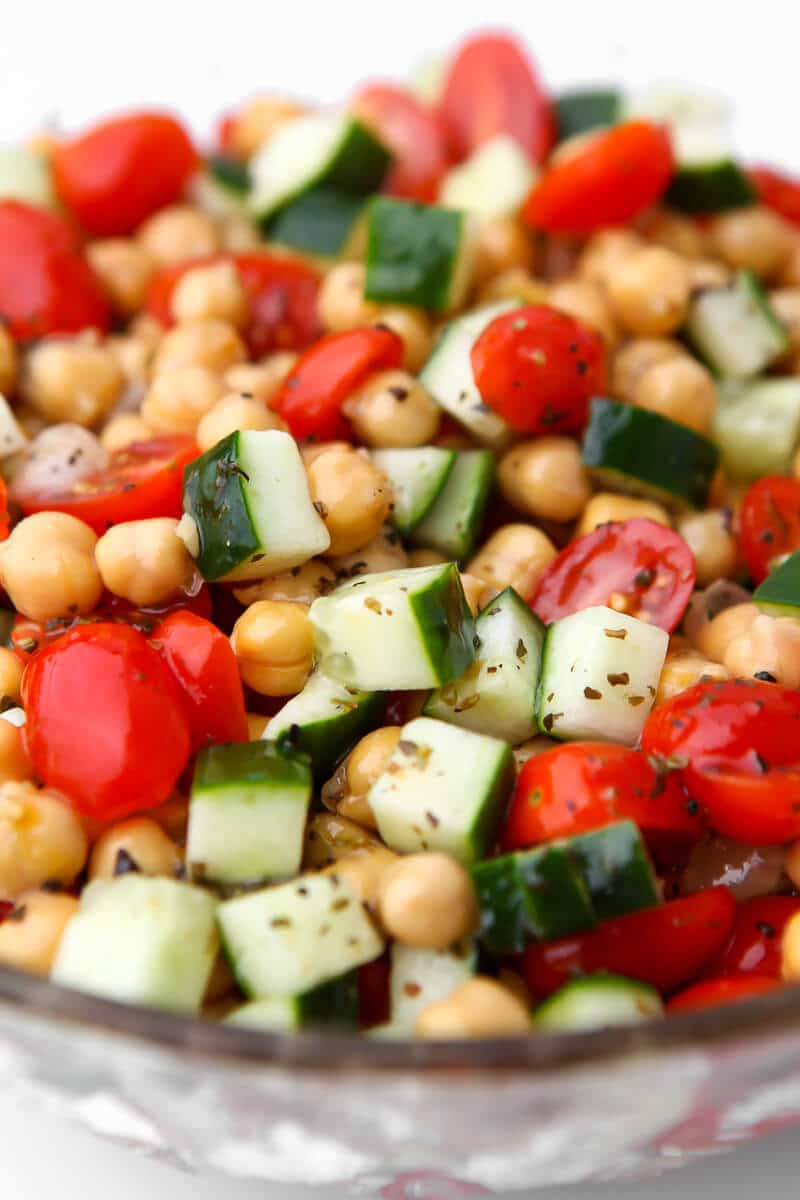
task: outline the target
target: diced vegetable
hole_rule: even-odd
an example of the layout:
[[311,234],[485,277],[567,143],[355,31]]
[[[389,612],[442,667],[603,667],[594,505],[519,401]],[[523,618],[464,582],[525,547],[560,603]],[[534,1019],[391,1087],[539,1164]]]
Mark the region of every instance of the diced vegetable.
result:
[[471,282],[474,256],[474,236],[469,217],[461,211],[389,197],[378,197],[370,202],[368,215],[365,296],[372,300],[416,306],[434,312],[450,312],[463,302]]
[[542,1031],[559,1032],[588,1030],[643,1021],[663,1015],[663,1005],[657,990],[639,981],[604,973],[598,973],[566,984],[535,1010],[534,1025]]
[[401,534],[408,534],[425,517],[444,488],[456,460],[456,451],[431,446],[418,448],[377,450],[372,453],[373,460],[387,477],[391,485],[394,498],[391,521]]
[[696,351],[716,373],[725,378],[738,379],[752,378],[785,353],[789,345],[787,333],[771,306],[758,278],[751,271],[739,271],[729,286],[707,289],[699,293],[692,302],[685,327],[686,336]]
[[358,1026],[359,1008],[358,973],[354,970],[296,996],[278,996],[251,1001],[234,1010],[225,1020],[226,1024],[241,1028],[273,1032],[292,1032],[307,1027],[325,1027],[354,1028]]
[[462,561],[471,555],[478,539],[495,472],[495,460],[490,450],[459,451],[442,489],[427,512],[411,532],[410,539],[415,544],[433,549],[455,560]]
[[800,439],[800,381],[789,378],[774,378],[742,382],[730,380],[720,384],[718,404],[713,418],[713,437],[720,451],[722,467],[731,478],[741,481],[751,481],[765,475],[790,473],[793,455]]

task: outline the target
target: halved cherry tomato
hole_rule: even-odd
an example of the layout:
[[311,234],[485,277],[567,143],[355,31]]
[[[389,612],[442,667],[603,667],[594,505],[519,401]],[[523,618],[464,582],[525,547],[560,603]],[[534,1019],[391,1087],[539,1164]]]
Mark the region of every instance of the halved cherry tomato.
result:
[[520,772],[507,816],[502,838],[504,850],[513,850],[594,829],[622,819],[634,819],[646,836],[677,838],[693,841],[702,836],[702,821],[683,789],[675,772],[656,770],[642,753],[620,745],[596,742],[577,742],[559,746],[529,759]]
[[232,157],[237,157],[235,146],[235,131],[237,124],[237,115],[233,113],[226,113],[219,118],[216,125],[215,145],[219,152]]
[[313,437],[321,441],[347,437],[348,426],[340,411],[343,401],[375,371],[399,366],[403,360],[404,350],[402,339],[390,329],[374,326],[325,336],[303,354],[283,384],[274,405],[275,409],[286,421],[293,436],[298,439]]
[[751,577],[757,585],[768,576],[771,560],[800,548],[800,480],[778,476],[766,476],[754,483],[746,493],[741,506],[739,525],[741,550]]
[[766,976],[753,974],[740,976],[721,976],[696,983],[680,991],[666,1003],[666,1012],[673,1013],[699,1011],[733,1003],[777,990],[782,985],[780,980]]
[[79,241],[72,227],[58,215],[18,201],[1,201],[0,206],[0,316],[14,338],[23,341],[57,333],[74,333],[91,326],[103,332],[109,327],[110,309],[101,285],[82,253]]
[[312,344],[322,332],[317,313],[317,296],[321,279],[320,273],[311,265],[289,257],[263,252],[255,252],[247,254],[215,254],[186,261],[158,272],[150,283],[146,303],[146,310],[167,328],[174,323],[171,306],[174,290],[185,274],[196,267],[217,262],[232,262],[235,266],[249,301],[249,319],[245,332],[252,356],[260,357],[275,350],[302,349]]
[[10,901],[0,900],[0,924],[15,907],[14,903]]
[[131,444],[112,453],[107,467],[86,479],[76,482],[69,490],[52,494],[11,494],[26,515],[42,511],[60,511],[78,517],[100,534],[116,523],[155,517],[180,517],[182,504],[183,468],[199,455],[199,451],[191,437],[175,435]]
[[157,806],[168,798],[187,761],[191,747],[189,729],[178,687],[162,658],[135,629],[123,624],[100,623],[78,626],[35,656],[26,668],[22,682],[26,714],[25,743],[37,776],[46,784],[64,792],[82,814],[102,820],[116,819]]
[[800,180],[769,167],[757,167],[749,170],[748,175],[756,190],[761,203],[772,209],[791,222],[800,225]]
[[543,162],[555,140],[555,119],[548,96],[526,52],[516,40],[505,34],[480,33],[471,37],[460,47],[447,73],[440,102],[440,110],[447,129],[453,153],[458,160],[468,157],[473,150],[497,135],[511,135],[535,162]]
[[161,653],[180,687],[192,736],[193,749],[197,750],[208,744],[248,741],[248,730],[243,689],[235,655],[229,640],[212,622],[187,611],[175,611],[155,627],[149,641]]
[[743,843],[762,845],[780,845],[800,836],[800,768],[774,767],[761,775],[753,775],[723,766],[696,767],[691,765],[682,772],[689,794],[705,809],[708,823],[721,835]]
[[525,953],[525,974],[529,987],[537,997],[546,997],[574,976],[604,970],[647,982],[662,992],[669,992],[696,976],[729,940],[734,922],[736,907],[734,898],[726,887],[714,887],[655,907],[642,910],[602,923],[597,929],[550,942],[534,944]]
[[374,129],[393,153],[394,160],[382,190],[388,194],[424,202],[431,202],[436,199],[439,184],[448,166],[448,154],[443,126],[437,114],[423,104],[407,89],[388,83],[377,83],[366,86],[358,93],[351,105],[353,111]]
[[691,551],[682,537],[667,527],[645,518],[632,518],[626,521],[605,524],[568,544],[546,568],[530,600],[531,607],[547,623],[594,605],[606,605],[635,617],[645,619],[670,633],[678,625],[688,604],[695,583],[695,562]]
[[10,528],[10,517],[8,509],[8,499],[6,483],[4,479],[0,476],[0,541],[4,540],[9,536]]
[[580,432],[586,422],[589,398],[606,390],[606,352],[601,336],[574,318],[544,305],[530,305],[515,309],[496,318],[483,330],[471,349],[471,362],[474,378],[482,399],[514,429],[529,434]]
[[794,915],[800,911],[800,897],[771,895],[751,898],[739,905],[731,940],[709,969],[709,975],[731,975],[752,974],[781,979],[782,940],[785,927]]
[[568,158],[548,168],[535,183],[523,210],[524,219],[536,229],[548,232],[587,234],[604,227],[625,224],[658,199],[666,189],[674,170],[674,160],[668,132],[662,127],[643,119],[618,125],[595,135],[587,145]]
[[198,162],[198,156],[184,127],[172,116],[159,112],[140,112],[109,119],[81,134],[63,141],[55,149],[52,159],[54,181],[60,199],[89,232],[97,236],[127,235],[155,211],[177,200]]

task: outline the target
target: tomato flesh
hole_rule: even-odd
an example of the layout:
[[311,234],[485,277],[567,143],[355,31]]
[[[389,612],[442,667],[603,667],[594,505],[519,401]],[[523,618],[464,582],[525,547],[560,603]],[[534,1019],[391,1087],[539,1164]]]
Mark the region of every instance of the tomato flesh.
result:
[[382,190],[391,195],[427,203],[436,200],[439,185],[448,165],[447,146],[442,124],[438,116],[404,88],[388,83],[375,83],[364,88],[357,94],[352,105],[353,110],[364,122],[373,127],[395,156]]
[[547,623],[594,605],[604,605],[651,623],[670,633],[681,620],[693,591],[696,574],[694,558],[684,539],[667,527],[645,518],[633,518],[626,521],[605,524],[571,542],[545,569],[530,600],[531,608]]
[[83,815],[104,820],[116,819],[160,805],[169,796],[188,759],[191,746],[189,730],[179,692],[167,665],[139,632],[124,624],[97,623],[76,627],[35,656],[27,666],[22,680],[26,714],[25,741],[36,774],[45,784],[64,792]]
[[671,998],[666,1005],[666,1011],[671,1014],[683,1012],[698,1011],[714,1008],[768,993],[776,990],[781,986],[780,981],[772,977],[754,974],[742,976],[723,976],[698,982],[684,989]]
[[668,133],[664,128],[647,121],[631,121],[597,134],[587,145],[572,156],[546,170],[534,185],[523,210],[523,218],[535,229],[556,233],[588,234],[604,227],[626,224],[646,208],[657,201],[666,189],[674,170],[674,160]]
[[740,547],[750,575],[756,584],[762,582],[768,574],[772,560],[800,548],[800,481],[779,476],[767,476],[759,480],[749,488],[743,500],[740,513]]
[[321,441],[348,437],[348,425],[341,413],[341,404],[354,391],[375,371],[399,366],[403,362],[404,346],[401,338],[392,331],[381,327],[369,327],[325,336],[303,354],[283,384],[274,406],[287,423],[293,436],[298,439],[313,437]]
[[100,535],[113,524],[156,517],[180,517],[182,508],[183,468],[199,455],[199,451],[192,438],[176,435],[131,444],[112,453],[107,467],[86,479],[78,481],[67,491],[51,494],[13,494],[25,515],[45,511],[58,511],[73,515],[92,527]]
[[760,202],[775,211],[792,223],[800,225],[800,181],[772,168],[764,167],[755,167],[747,173],[757,192]]
[[755,975],[781,979],[782,937],[787,924],[800,910],[800,897],[771,895],[751,898],[739,905],[731,940],[709,970],[711,975]]
[[517,431],[532,434],[576,433],[582,429],[587,420],[589,399],[606,388],[606,352],[602,337],[574,318],[544,305],[529,305],[512,310],[495,318],[478,337],[471,350],[471,361],[474,378],[483,401]]
[[544,998],[575,976],[603,971],[624,975],[650,984],[666,994],[694,977],[728,943],[733,928],[736,908],[734,898],[726,887],[715,887],[602,923],[597,929],[550,942],[532,945],[525,953],[525,972],[528,985],[536,996]]

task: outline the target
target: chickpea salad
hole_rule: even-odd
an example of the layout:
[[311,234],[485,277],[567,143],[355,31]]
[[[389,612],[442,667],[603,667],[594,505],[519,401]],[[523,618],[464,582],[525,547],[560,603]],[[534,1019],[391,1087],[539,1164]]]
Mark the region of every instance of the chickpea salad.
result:
[[736,1002],[800,980],[800,180],[737,160],[730,147],[727,110],[706,96],[660,90],[632,96],[610,86],[551,95],[523,45],[507,34],[475,33],[414,84],[370,83],[334,109],[263,93],[232,110],[203,148],[169,112],[127,112],[72,135],[40,135],[0,156],[0,963],[103,997],[263,1030],[352,1029],[374,1038],[474,1038],[588,1029]]

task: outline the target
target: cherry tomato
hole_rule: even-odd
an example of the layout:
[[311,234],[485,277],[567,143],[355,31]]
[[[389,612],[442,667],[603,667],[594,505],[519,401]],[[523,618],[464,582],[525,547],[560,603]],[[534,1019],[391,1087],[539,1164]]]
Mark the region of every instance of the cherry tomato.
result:
[[235,140],[235,131],[237,124],[237,115],[233,113],[228,113],[221,116],[217,121],[215,143],[219,152],[232,157],[236,157]]
[[694,767],[690,765],[683,773],[686,786],[691,795],[705,810],[708,822],[715,830],[724,836],[740,842],[761,845],[779,845],[800,836],[800,769],[778,767],[759,777],[721,766]]
[[107,467],[86,479],[76,482],[69,490],[52,494],[12,494],[26,515],[42,511],[60,511],[76,516],[102,535],[112,524],[155,517],[180,517],[182,505],[183,468],[200,453],[191,437],[176,435],[131,444],[112,453]]
[[772,168],[759,167],[751,169],[748,173],[750,180],[755,188],[761,203],[772,209],[791,222],[800,225],[800,181]]
[[547,623],[594,605],[606,605],[632,616],[645,619],[668,632],[675,628],[683,616],[695,583],[695,562],[691,551],[682,537],[667,527],[645,518],[633,518],[626,521],[605,524],[569,543],[546,568],[530,600],[532,608]]
[[189,729],[177,684],[160,656],[135,629],[122,624],[102,623],[78,626],[30,660],[22,679],[26,714],[25,743],[37,776],[47,785],[65,792],[83,815],[104,820],[116,819],[157,806],[167,799],[187,761],[191,747]]
[[511,135],[535,163],[544,161],[555,140],[555,119],[549,99],[527,54],[517,41],[506,34],[481,34],[473,35],[459,49],[448,71],[440,102],[440,108],[455,158],[467,158],[474,149],[498,135]]
[[667,1002],[665,1010],[669,1013],[674,1013],[705,1010],[747,999],[779,989],[783,984],[777,979],[766,976],[753,974],[740,976],[721,976],[696,983],[680,991]]
[[740,513],[740,547],[750,575],[757,585],[768,576],[771,560],[800,548],[800,480],[777,476],[766,476],[754,483],[745,494]]
[[436,199],[439,184],[448,166],[448,154],[443,126],[436,113],[424,105],[408,90],[393,84],[375,83],[362,89],[352,103],[353,111],[377,132],[394,155],[394,161],[382,190],[389,194],[428,203]]
[[0,924],[2,923],[15,906],[12,901],[0,900]]
[[54,181],[60,199],[90,233],[97,236],[129,235],[151,214],[179,198],[188,179],[197,166],[198,156],[184,127],[170,115],[158,112],[140,112],[109,119],[82,134],[66,140],[56,147],[52,160]]
[[503,831],[503,848],[509,851],[595,829],[621,819],[634,819],[645,834],[697,840],[702,835],[702,825],[698,814],[682,788],[675,772],[656,770],[642,753],[617,744],[593,742],[578,742],[559,746],[529,759],[520,772]]
[[74,333],[91,326],[103,332],[109,327],[110,310],[101,285],[82,253],[75,231],[60,217],[39,208],[16,201],[0,201],[0,316],[15,339],[24,341],[56,333]]
[[634,912],[602,923],[597,929],[550,942],[533,944],[525,953],[525,972],[528,985],[537,997],[546,997],[577,974],[588,974],[603,970],[647,982],[662,992],[669,992],[696,976],[730,939],[736,908],[734,898],[725,887],[714,887],[655,907]]
[[317,295],[320,283],[320,274],[315,268],[297,259],[263,252],[255,252],[247,254],[216,254],[186,261],[158,272],[149,285],[146,310],[167,328],[174,323],[171,308],[172,297],[177,284],[187,272],[201,265],[226,261],[234,264],[248,297],[249,316],[246,334],[252,356],[258,358],[276,350],[302,349],[313,343],[322,333],[317,313]]
[[248,740],[248,730],[243,689],[235,656],[229,640],[212,622],[187,611],[175,611],[153,629],[150,641],[163,656],[182,692],[194,750],[213,743],[244,742]]
[[641,120],[621,124],[596,134],[587,145],[568,158],[549,167],[535,183],[523,210],[523,217],[533,228],[548,232],[587,234],[604,227],[626,224],[661,196],[673,175],[674,161],[669,136],[664,128],[647,121]]
[[321,441],[347,437],[348,427],[341,413],[341,404],[373,371],[400,366],[404,353],[403,340],[390,329],[374,326],[325,336],[303,354],[283,384],[274,407],[287,423],[293,436],[298,439],[313,437]]
[[800,909],[800,897],[771,895],[751,898],[739,905],[731,940],[709,970],[710,975],[729,975],[752,974],[781,979],[782,938],[786,925]]
[[386,954],[379,958],[363,965],[358,970],[358,985],[361,1029],[368,1028],[388,1022],[390,1018],[390,985],[391,967],[389,958]]
[[2,477],[0,477],[0,541],[4,540],[9,536],[10,528],[10,517],[8,509],[8,499],[6,483]]
[[481,333],[471,349],[471,361],[475,382],[483,400],[514,429],[529,434],[577,433],[586,424],[589,398],[604,391],[606,384],[606,358],[604,342],[600,335],[572,317],[544,305],[531,305],[512,310],[495,318]]

